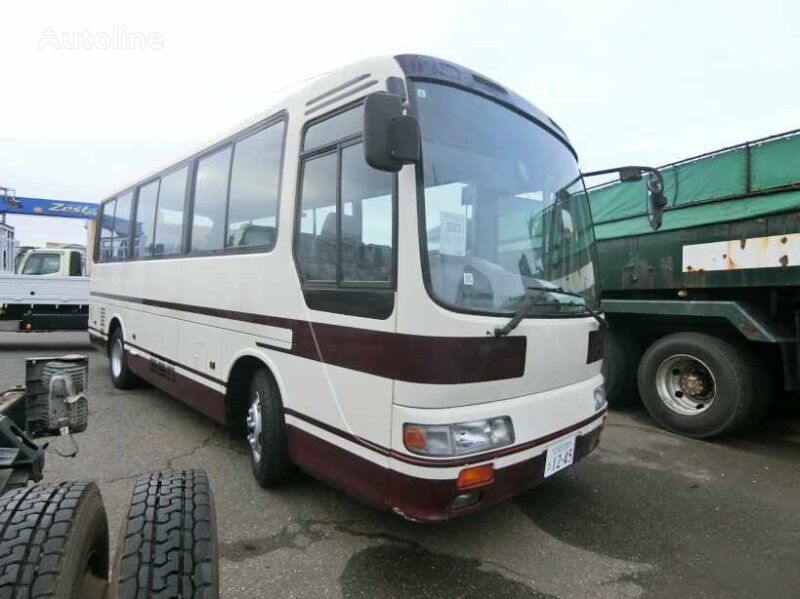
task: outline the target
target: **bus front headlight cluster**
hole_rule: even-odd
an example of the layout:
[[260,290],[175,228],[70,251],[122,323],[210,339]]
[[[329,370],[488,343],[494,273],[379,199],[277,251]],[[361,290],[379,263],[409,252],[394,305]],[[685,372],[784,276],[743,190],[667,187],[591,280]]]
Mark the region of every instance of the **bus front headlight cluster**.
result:
[[463,455],[497,448],[512,444],[514,440],[513,426],[510,417],[504,416],[489,419],[442,425],[413,424],[409,423],[404,424],[403,437],[406,448],[413,453],[432,456],[446,456]]
[[606,406],[607,402],[606,398],[605,385],[600,385],[594,389],[593,395],[594,397],[595,411],[598,412]]

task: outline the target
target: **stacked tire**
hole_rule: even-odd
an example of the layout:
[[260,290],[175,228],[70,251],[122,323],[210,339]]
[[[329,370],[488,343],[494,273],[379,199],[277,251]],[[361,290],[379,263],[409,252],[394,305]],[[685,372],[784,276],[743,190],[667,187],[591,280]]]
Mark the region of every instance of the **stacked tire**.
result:
[[167,598],[177,597],[201,599],[218,598],[218,569],[216,529],[216,519],[213,498],[206,473],[201,470],[177,470],[144,475],[136,480],[128,514],[121,533],[112,578],[112,596],[120,599]]
[[90,599],[117,598],[124,599],[181,597],[185,599],[217,598],[219,594],[218,555],[214,501],[206,473],[201,470],[175,470],[143,475],[136,480],[131,502],[122,527],[114,565],[110,572],[108,524],[102,498],[96,484],[88,482],[70,482],[36,485],[11,491],[0,497],[0,599],[23,598]]

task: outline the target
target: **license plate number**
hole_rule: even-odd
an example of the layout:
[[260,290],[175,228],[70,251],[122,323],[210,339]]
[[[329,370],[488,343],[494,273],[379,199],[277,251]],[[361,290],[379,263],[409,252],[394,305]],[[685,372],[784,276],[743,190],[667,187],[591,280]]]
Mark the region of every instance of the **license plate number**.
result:
[[574,461],[575,443],[575,437],[570,437],[548,448],[546,456],[546,461],[544,475],[545,478],[571,465]]

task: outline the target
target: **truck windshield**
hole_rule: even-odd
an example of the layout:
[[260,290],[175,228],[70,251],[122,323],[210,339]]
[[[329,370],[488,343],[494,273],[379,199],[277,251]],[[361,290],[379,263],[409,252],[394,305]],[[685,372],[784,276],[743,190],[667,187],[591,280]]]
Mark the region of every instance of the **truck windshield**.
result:
[[555,286],[580,295],[578,297],[548,291],[531,309],[530,314],[571,315],[586,313],[586,306],[596,307],[593,228],[585,190],[574,155],[563,142],[534,121],[498,103],[465,90],[441,84],[417,81],[410,84],[422,134],[424,223],[421,235],[427,261],[427,288],[439,303],[464,311],[498,314],[512,314],[528,287]]
[[58,273],[60,270],[60,263],[61,257],[59,253],[34,253],[28,257],[23,266],[22,274],[29,275],[46,275]]

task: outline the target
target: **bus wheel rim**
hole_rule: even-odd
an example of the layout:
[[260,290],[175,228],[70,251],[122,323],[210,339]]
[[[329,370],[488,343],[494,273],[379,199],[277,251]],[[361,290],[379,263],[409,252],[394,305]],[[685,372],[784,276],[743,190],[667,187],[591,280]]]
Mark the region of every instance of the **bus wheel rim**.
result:
[[116,339],[112,345],[111,358],[111,362],[112,372],[115,378],[118,378],[122,372],[122,361],[123,349],[121,339]]
[[262,427],[260,402],[260,395],[257,391],[254,393],[253,400],[249,407],[246,418],[247,432],[247,438],[254,461],[259,462],[261,458],[261,437]]
[[717,386],[713,372],[703,361],[696,357],[686,354],[677,354],[664,359],[656,371],[656,389],[661,400],[670,410],[685,416],[695,416],[706,412],[715,401]]

